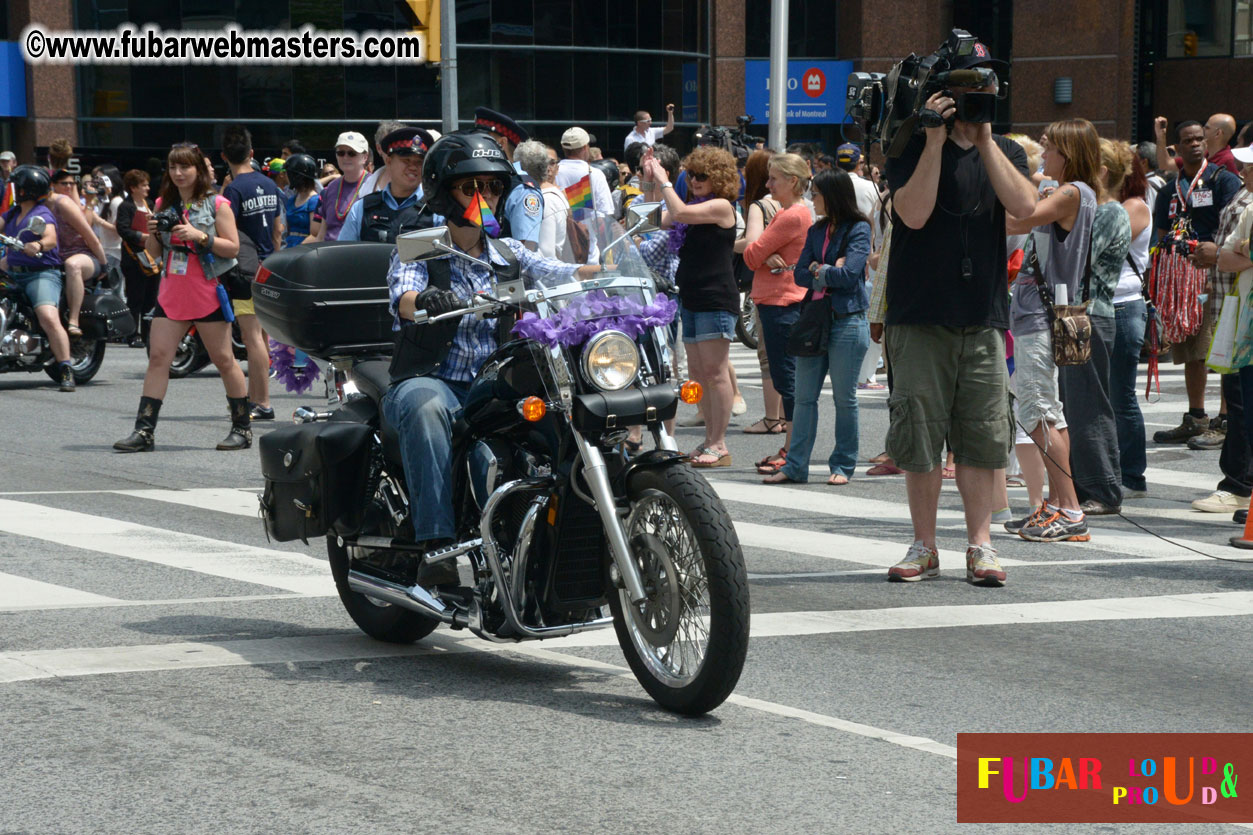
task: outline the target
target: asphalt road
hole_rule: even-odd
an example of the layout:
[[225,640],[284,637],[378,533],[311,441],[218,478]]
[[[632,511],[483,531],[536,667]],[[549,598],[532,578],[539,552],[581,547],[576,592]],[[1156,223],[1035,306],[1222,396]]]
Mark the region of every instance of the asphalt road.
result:
[[[268,543],[254,508],[261,482],[256,451],[225,453],[212,449],[228,428],[223,390],[212,368],[170,386],[152,454],[118,455],[109,446],[130,431],[145,362],[142,351],[110,346],[99,380],[73,394],[58,394],[43,376],[0,375],[5,430],[0,443],[0,832],[788,832],[1133,832],[1146,827],[1103,825],[957,825],[955,735],[972,731],[1250,731],[1253,565],[1218,561],[1161,541],[1118,518],[1094,519],[1092,543],[1042,545],[995,533],[1010,579],[1002,590],[965,584],[960,499],[949,481],[941,496],[941,579],[923,584],[887,584],[885,568],[902,557],[911,539],[902,476],[858,477],[841,489],[823,484],[833,418],[826,404],[812,485],[764,488],[750,466],[779,441],[738,432],[762,413],[755,360],[744,350],[735,353],[750,411],[732,427],[733,466],[710,477],[737,523],[751,577],[754,640],[734,698],[703,720],[682,719],[659,710],[629,674],[610,631],[538,644],[496,645],[442,629],[412,648],[381,645],[359,634],[335,598],[322,543]],[[1126,503],[1129,518],[1218,557],[1245,557],[1225,543],[1236,530],[1228,516],[1194,513],[1188,502],[1214,489],[1218,453],[1150,448],[1150,498]],[[885,391],[861,395],[862,460],[880,451],[887,422]],[[1183,377],[1167,368],[1161,403],[1146,407],[1150,431],[1178,422]],[[279,415],[322,398],[275,395]],[[695,447],[701,431],[683,429],[680,444]],[[1025,511],[1025,490],[1012,490],[1015,511]],[[1245,831],[1210,824],[1200,831]]]

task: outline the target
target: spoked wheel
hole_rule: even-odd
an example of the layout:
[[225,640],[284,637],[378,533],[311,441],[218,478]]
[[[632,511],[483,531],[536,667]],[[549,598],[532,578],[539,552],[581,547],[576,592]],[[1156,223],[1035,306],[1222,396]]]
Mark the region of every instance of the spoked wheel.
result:
[[[106,348],[106,341],[102,339],[98,340],[79,339],[71,341],[71,349],[70,366],[76,384],[85,384],[94,378],[101,368]],[[56,381],[60,380],[60,364],[54,363],[44,368],[49,377]]]
[[737,339],[744,345],[753,350],[757,349],[759,336],[756,325],[755,312],[755,304],[746,292],[742,295],[740,312],[736,325],[736,331]]
[[704,479],[685,465],[677,464],[661,468],[641,470],[633,475],[629,486],[632,508],[625,531],[648,596],[641,604],[632,605],[625,590],[618,589],[609,598],[619,642],[638,681],[659,704],[670,710],[689,715],[701,715],[720,705],[735,688],[746,656],[749,630],[749,599],[747,577],[739,542],[723,504]]

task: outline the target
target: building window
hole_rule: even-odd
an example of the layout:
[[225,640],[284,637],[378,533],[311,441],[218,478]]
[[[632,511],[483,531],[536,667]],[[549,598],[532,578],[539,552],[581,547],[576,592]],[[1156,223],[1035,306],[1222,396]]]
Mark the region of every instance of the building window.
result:
[[1167,0],[1166,57],[1171,58],[1202,57],[1225,57],[1231,55],[1232,49],[1231,39],[1233,0]]
[[1253,0],[1237,0],[1235,10],[1234,54],[1238,56],[1253,55]]

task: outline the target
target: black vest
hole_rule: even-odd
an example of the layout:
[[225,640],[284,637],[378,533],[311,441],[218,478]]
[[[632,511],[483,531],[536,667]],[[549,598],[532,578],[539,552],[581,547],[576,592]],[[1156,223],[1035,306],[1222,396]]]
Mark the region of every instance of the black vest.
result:
[[359,237],[360,241],[395,243],[397,237],[400,233],[433,227],[432,212],[424,210],[422,203],[415,203],[399,210],[391,208],[384,199],[382,192],[373,192],[362,199],[362,217]]
[[[391,385],[413,377],[433,375],[441,367],[449,352],[461,318],[454,318],[435,323],[419,324],[402,322],[402,327],[395,335],[395,347],[389,370]],[[500,283],[508,283],[517,279],[520,273],[520,265],[508,246],[488,237],[487,245],[493,247],[508,263],[495,269]],[[427,260],[428,286],[446,290],[451,288],[451,259],[458,256]],[[513,315],[503,315],[498,319],[497,342],[501,344],[511,338],[511,330],[514,320]]]

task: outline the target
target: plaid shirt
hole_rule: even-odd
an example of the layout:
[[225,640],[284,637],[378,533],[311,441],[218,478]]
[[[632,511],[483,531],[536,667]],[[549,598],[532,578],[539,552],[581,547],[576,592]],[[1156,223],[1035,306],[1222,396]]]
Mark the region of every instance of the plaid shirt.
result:
[[639,251],[645,264],[660,278],[671,286],[675,285],[675,277],[679,263],[679,258],[677,253],[671,251],[668,232],[663,231],[652,234],[644,239],[639,246]]
[[869,323],[881,324],[885,322],[887,307],[886,289],[887,277],[887,266],[890,250],[892,226],[890,220],[884,231],[878,266],[874,273],[868,315]]
[[[438,377],[451,382],[471,382],[489,355],[497,348],[496,321],[468,315],[461,318],[446,360],[442,363]],[[569,280],[578,266],[546,258],[531,251],[515,239],[505,238],[500,241],[508,246],[517,259],[524,282],[529,287],[539,284],[560,283]],[[401,324],[398,314],[400,298],[409,291],[420,292],[428,286],[427,261],[400,262],[397,252],[393,252],[388,272],[389,306],[394,318],[393,330],[400,330]],[[478,292],[491,292],[494,276],[487,268],[459,257],[448,255],[443,260],[449,261],[452,293],[466,303]],[[490,246],[485,247],[484,256],[494,264],[505,266],[505,259]]]
[[[1214,239],[1221,250],[1229,237],[1235,232],[1242,214],[1247,207],[1253,204],[1253,192],[1242,188],[1230,201],[1220,215],[1219,226]],[[1214,321],[1218,319],[1225,296],[1232,291],[1237,277],[1236,273],[1219,271],[1216,266],[1210,269],[1210,287],[1206,306]]]

